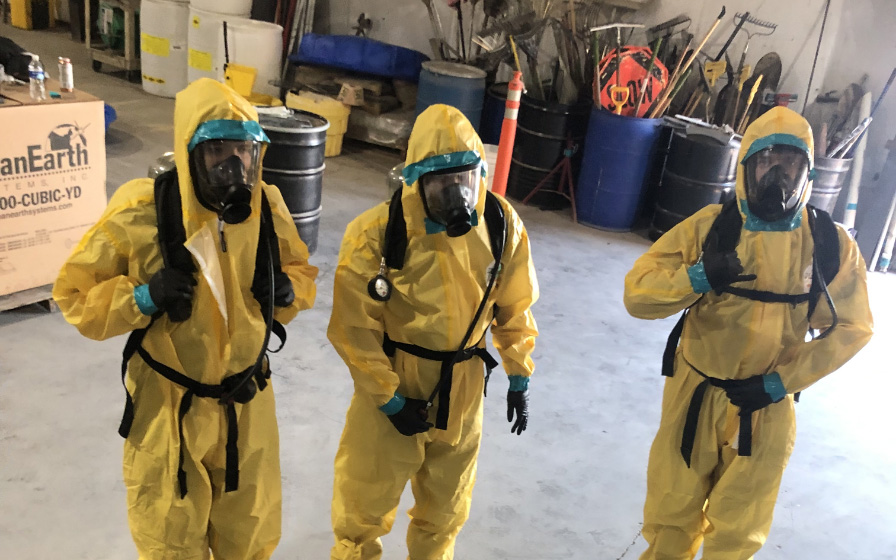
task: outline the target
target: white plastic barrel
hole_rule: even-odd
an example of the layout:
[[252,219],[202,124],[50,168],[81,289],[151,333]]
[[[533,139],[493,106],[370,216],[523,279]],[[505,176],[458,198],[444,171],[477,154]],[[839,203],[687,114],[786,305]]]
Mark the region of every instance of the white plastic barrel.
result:
[[224,47],[223,22],[227,21],[228,37],[228,50],[231,63],[254,67],[258,72],[252,92],[279,96],[279,88],[268,83],[272,80],[279,80],[282,51],[282,27],[271,23],[198,10],[191,3],[188,36],[188,78],[190,82],[202,77],[207,77],[220,81],[224,80],[225,51]]
[[203,11],[245,17],[249,17],[252,6],[252,0],[189,0],[190,7]]
[[188,82],[192,82],[199,78],[206,77],[217,80],[223,80],[223,70],[221,66],[224,60],[223,49],[218,62],[218,40],[222,38],[224,17],[220,14],[202,11],[197,9],[191,5],[188,26]]
[[166,0],[142,0],[140,29],[141,35],[141,66],[143,89],[150,94],[172,98],[187,85],[187,39],[189,19],[189,8],[188,4]]
[[[253,89],[253,93],[260,93],[279,97],[279,86],[270,85],[270,81],[279,81],[281,70],[281,61],[283,48],[282,43],[283,28],[278,25],[266,22],[242,18],[238,19],[234,18],[227,20],[230,62],[256,68],[257,75]],[[220,43],[220,52],[223,57],[223,34]]]

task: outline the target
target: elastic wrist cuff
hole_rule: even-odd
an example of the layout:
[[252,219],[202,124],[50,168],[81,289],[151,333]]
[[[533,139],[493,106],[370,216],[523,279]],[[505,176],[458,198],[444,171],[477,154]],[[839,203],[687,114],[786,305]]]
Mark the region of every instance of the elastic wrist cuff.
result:
[[783,399],[787,395],[787,391],[780,376],[777,372],[774,372],[763,376],[764,391],[772,398],[773,402],[777,402]]
[[709,292],[712,288],[706,276],[704,264],[702,261],[692,266],[688,267],[687,272],[694,292],[700,294]]
[[390,416],[397,413],[404,407],[405,403],[405,399],[403,396],[396,392],[392,398],[388,402],[378,408],[388,416]]
[[134,298],[139,309],[143,314],[148,316],[152,315],[158,311],[158,308],[150,296],[148,284],[144,284],[134,288]]
[[530,378],[525,376],[515,375],[511,375],[507,377],[509,377],[510,385],[508,391],[526,391],[528,388]]

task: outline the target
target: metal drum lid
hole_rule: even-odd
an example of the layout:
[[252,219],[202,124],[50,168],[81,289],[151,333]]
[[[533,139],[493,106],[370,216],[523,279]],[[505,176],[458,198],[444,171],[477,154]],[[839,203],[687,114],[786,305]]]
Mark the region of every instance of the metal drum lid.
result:
[[[264,130],[276,132],[301,134],[306,133],[313,133],[326,131],[329,127],[329,122],[324,118],[311,112],[293,109],[283,108],[285,111],[271,112],[259,112],[259,122]],[[285,114],[287,110],[290,114]]]

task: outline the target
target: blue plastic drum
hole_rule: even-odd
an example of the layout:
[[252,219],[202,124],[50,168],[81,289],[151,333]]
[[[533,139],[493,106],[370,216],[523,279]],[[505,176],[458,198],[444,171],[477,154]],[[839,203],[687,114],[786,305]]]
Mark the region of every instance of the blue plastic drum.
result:
[[663,120],[639,118],[617,115],[609,111],[592,109],[585,144],[584,158],[576,190],[576,207],[579,223],[610,231],[630,231],[637,219],[640,205],[659,145]]
[[438,61],[423,62],[418,87],[418,92],[416,106],[416,116],[432,104],[445,104],[455,107],[463,113],[478,132],[482,113],[485,91],[486,72],[478,68],[457,63]]

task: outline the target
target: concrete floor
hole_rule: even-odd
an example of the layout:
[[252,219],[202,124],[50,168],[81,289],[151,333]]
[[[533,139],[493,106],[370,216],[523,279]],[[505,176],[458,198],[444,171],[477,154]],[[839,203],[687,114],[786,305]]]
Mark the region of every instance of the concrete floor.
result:
[[[534,310],[542,333],[534,356],[538,369],[531,387],[532,410],[529,430],[520,437],[509,434],[502,395],[506,386],[498,374],[486,403],[485,433],[471,518],[460,535],[456,555],[461,560],[634,559],[645,548],[639,534],[648,449],[657,425],[661,395],[660,356],[673,319],[649,322],[630,318],[622,305],[622,277],[650,242],[634,234],[611,234],[572,224],[566,214],[518,208],[528,228],[543,295]],[[32,306],[0,315],[0,559],[43,560],[64,555],[71,559],[118,560],[136,556],[128,531],[120,462],[122,442],[116,432],[124,400],[118,372],[124,338],[97,343],[83,338],[57,314]],[[806,392],[798,408],[800,435],[784,480],[769,541],[758,557],[767,560],[896,559],[896,448],[893,444],[892,396],[896,391],[889,344],[896,333],[896,277],[874,274],[869,278],[878,331],[871,344],[843,369]],[[284,489],[283,537],[275,559],[326,559],[331,542],[329,514],[334,455],[352,387],[349,374],[324,336],[331,305],[333,272],[343,228],[357,213],[385,199],[385,172],[399,160],[398,153],[347,143],[343,157],[327,159],[319,249],[311,262],[321,268],[317,306],[289,325],[290,343],[274,360],[280,422]],[[119,117],[107,136],[109,194],[125,180],[145,174],[148,163],[170,146],[173,101],[152,97],[122,79],[92,72],[83,46],[70,41],[66,32],[25,32],[0,25],[0,33],[52,60],[60,54],[73,58],[76,86],[102,98],[117,109]],[[407,516],[401,515],[385,542],[387,559],[403,558]],[[411,506],[408,491],[400,509]]]

